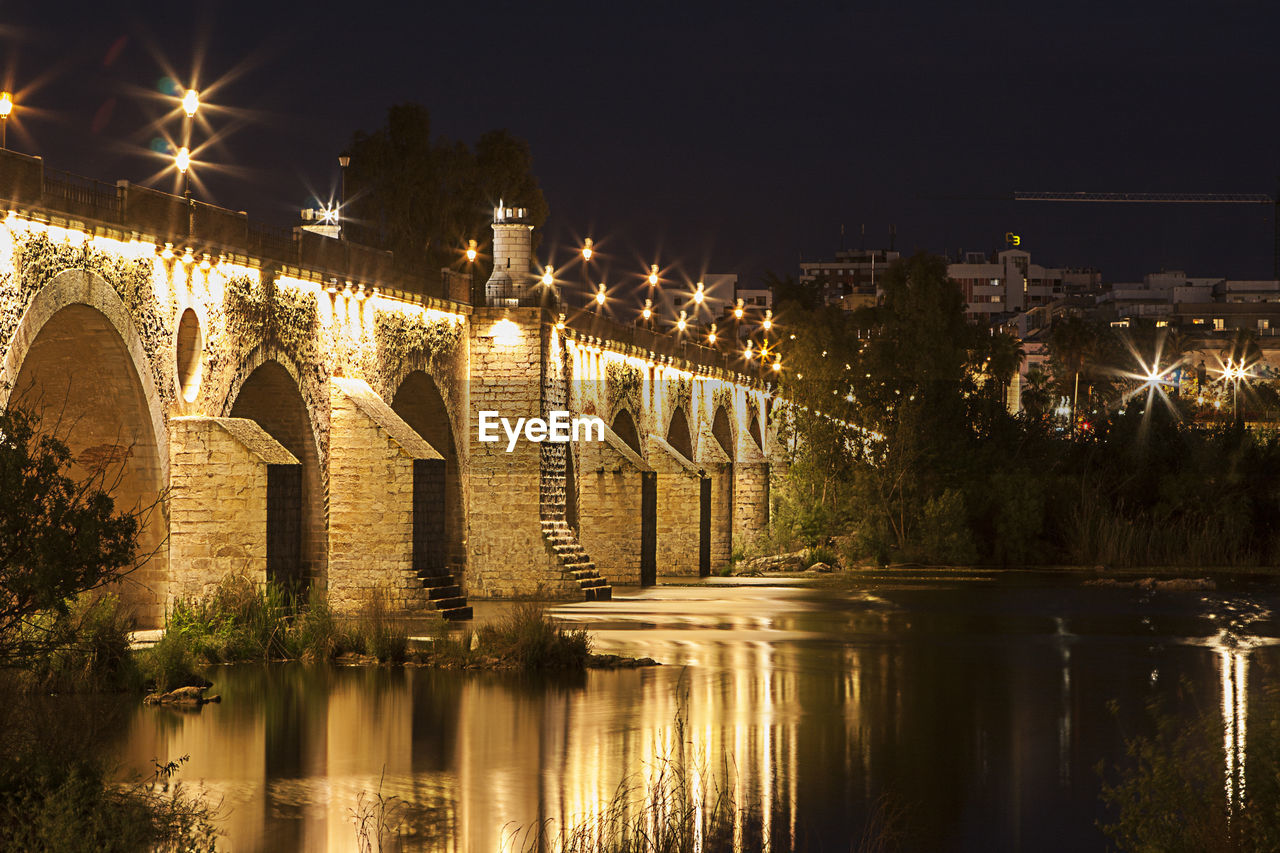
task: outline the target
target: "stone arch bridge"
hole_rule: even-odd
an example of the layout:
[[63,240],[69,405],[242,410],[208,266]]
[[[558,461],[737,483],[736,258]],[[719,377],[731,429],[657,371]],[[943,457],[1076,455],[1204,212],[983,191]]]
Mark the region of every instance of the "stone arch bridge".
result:
[[[379,594],[395,612],[469,617],[468,597],[609,598],[612,583],[652,583],[657,574],[708,574],[767,523],[771,435],[767,390],[732,371],[722,355],[591,317],[576,318],[506,299],[488,307],[469,304],[470,285],[449,276],[434,280],[397,268],[391,256],[313,233],[257,228],[239,214],[124,183],[110,186],[46,170],[40,160],[0,151],[0,185],[10,202],[0,235],[0,406],[16,400],[38,408],[71,445],[78,471],[111,470],[119,506],[148,508],[138,567],[119,589],[143,625],[158,625],[175,597],[200,594],[229,572],[323,589],[337,613],[352,613]],[[560,411],[599,417],[608,425],[602,442],[478,442],[480,411],[529,418]]]

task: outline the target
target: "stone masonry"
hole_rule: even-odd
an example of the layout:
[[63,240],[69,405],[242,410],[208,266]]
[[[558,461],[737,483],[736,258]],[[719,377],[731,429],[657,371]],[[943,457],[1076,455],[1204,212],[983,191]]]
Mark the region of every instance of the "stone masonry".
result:
[[168,588],[169,599],[202,597],[227,574],[241,574],[260,584],[267,580],[267,486],[269,465],[298,465],[298,460],[250,419],[190,416],[170,418],[170,561],[183,569],[174,573]]

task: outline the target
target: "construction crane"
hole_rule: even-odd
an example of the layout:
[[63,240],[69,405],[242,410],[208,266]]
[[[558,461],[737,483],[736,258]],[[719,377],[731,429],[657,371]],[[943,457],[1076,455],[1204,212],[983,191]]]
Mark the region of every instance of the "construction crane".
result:
[[1266,194],[1234,193],[1163,193],[1141,192],[1035,192],[1015,191],[1011,197],[1016,201],[1106,203],[1162,203],[1185,204],[1267,204],[1273,206],[1273,277],[1280,281],[1280,195],[1274,197]]

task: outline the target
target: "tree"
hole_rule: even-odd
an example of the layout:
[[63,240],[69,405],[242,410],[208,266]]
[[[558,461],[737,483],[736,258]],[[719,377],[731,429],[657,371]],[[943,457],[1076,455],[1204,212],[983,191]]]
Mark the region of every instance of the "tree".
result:
[[[391,250],[400,262],[434,269],[458,264],[469,239],[483,243],[489,232],[493,209],[499,202],[528,209],[531,224],[541,226],[550,212],[534,174],[532,156],[527,143],[504,130],[489,131],[481,136],[472,150],[465,143],[441,137],[432,139],[430,113],[421,104],[407,103],[390,107],[385,125],[372,132],[356,131],[346,152],[351,158],[347,173],[349,208],[348,233],[356,241]],[[489,272],[483,261],[475,272],[478,279]]]
[[0,666],[19,665],[44,652],[51,640],[35,617],[47,613],[65,615],[72,597],[120,579],[133,567],[142,515],[115,511],[114,503],[105,486],[106,471],[97,471],[81,481],[71,478],[72,454],[61,438],[43,431],[40,418],[28,409],[11,403],[0,415]]

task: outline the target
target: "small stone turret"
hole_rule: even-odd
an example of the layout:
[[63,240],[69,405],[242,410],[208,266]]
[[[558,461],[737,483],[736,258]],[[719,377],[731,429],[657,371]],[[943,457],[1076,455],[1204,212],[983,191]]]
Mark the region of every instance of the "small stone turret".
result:
[[526,208],[516,207],[506,207],[501,200],[499,206],[494,209],[493,230],[493,269],[485,287],[486,303],[490,306],[516,306],[524,300],[533,282],[531,271],[531,233],[534,226],[528,222],[528,212]]

